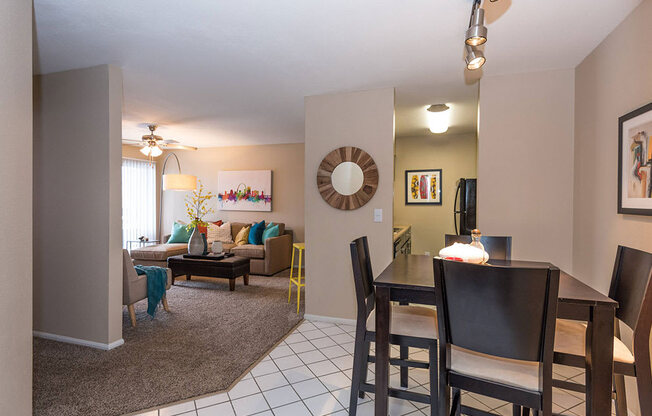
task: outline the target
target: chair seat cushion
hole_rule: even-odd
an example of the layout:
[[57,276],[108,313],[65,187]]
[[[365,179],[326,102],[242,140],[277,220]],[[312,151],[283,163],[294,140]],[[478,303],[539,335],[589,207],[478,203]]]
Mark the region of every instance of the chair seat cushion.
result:
[[230,252],[238,256],[250,258],[265,259],[265,254],[264,245],[244,244],[246,245],[235,246],[230,249]]
[[[555,344],[554,350],[557,352],[581,356],[585,356],[585,335],[587,326],[584,322],[562,319],[557,319],[556,325]],[[635,361],[632,353],[622,341],[614,336],[614,361],[631,364]]]
[[148,246],[132,250],[130,254],[131,258],[137,260],[144,260],[165,261],[169,257],[181,254],[186,254],[188,245],[185,243],[171,243],[169,244],[161,244],[150,246]]
[[[430,339],[437,339],[438,334],[436,310],[427,307],[407,305],[391,305],[391,334]],[[369,316],[367,320],[367,330],[371,332],[375,332],[375,308]]]
[[460,374],[474,377],[498,383],[521,388],[537,392],[542,390],[539,381],[539,372],[540,362],[523,361],[488,355],[451,345],[451,358],[450,370]]

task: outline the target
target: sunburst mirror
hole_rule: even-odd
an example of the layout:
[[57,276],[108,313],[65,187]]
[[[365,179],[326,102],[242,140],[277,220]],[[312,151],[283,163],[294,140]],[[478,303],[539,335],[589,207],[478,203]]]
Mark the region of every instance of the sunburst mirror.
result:
[[377,167],[372,157],[364,151],[356,147],[347,146],[336,149],[331,152],[322,160],[317,173],[317,185],[322,198],[332,207],[343,210],[355,210],[365,205],[374,195],[378,186],[379,175]]

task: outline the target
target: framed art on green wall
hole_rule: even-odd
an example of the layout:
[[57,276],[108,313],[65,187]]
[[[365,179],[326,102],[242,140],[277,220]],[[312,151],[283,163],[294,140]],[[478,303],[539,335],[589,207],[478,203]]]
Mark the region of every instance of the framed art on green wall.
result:
[[441,191],[442,185],[442,169],[430,169],[426,170],[405,170],[405,205],[442,205],[442,195]]

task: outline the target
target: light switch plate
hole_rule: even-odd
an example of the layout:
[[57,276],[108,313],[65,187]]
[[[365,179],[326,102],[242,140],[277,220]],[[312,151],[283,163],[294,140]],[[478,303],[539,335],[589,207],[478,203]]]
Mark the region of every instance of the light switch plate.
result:
[[374,222],[382,222],[382,209],[374,209]]

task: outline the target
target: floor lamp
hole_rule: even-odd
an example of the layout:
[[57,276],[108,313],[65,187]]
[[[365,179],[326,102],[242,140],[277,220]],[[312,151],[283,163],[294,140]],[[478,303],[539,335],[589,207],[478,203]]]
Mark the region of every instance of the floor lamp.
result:
[[[178,157],[175,153],[170,153],[165,157],[161,174],[161,186],[159,206],[159,243],[166,243],[163,241],[162,218],[163,191],[169,190],[180,191],[191,191],[197,189],[197,177],[192,175],[182,174]],[[171,155],[175,157],[179,173],[177,174],[165,174],[167,162]]]

